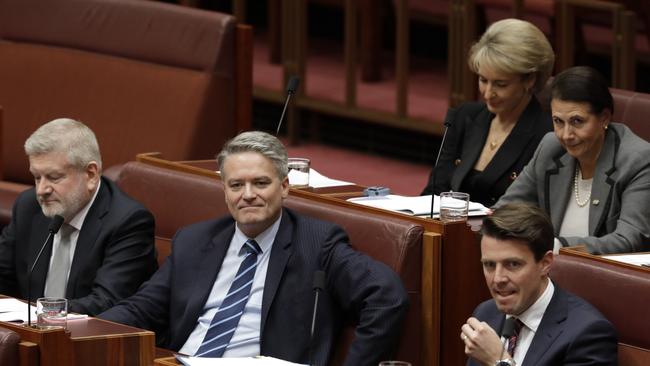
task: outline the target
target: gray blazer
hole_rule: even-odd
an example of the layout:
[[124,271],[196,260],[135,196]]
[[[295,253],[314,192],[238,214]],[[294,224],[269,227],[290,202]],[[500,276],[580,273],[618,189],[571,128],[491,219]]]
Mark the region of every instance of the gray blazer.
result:
[[[633,252],[650,250],[650,144],[636,135],[626,126],[616,123],[610,123],[601,152],[598,158],[593,179],[589,218],[589,237],[573,237],[559,238],[563,245],[568,246],[584,244],[590,252],[596,254]],[[524,201],[536,203],[550,215],[553,224],[556,238],[563,221],[568,202],[572,197],[576,160],[566,153],[553,133],[549,133],[543,138],[530,162],[497,203],[495,207],[514,201]]]

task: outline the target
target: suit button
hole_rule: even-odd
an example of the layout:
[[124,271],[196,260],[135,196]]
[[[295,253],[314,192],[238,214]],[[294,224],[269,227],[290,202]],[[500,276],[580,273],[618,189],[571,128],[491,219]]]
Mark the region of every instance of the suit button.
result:
[[517,178],[518,175],[517,172],[512,172],[510,176],[510,180],[513,181]]
[[454,165],[457,166],[461,163],[461,159],[458,159],[454,160]]

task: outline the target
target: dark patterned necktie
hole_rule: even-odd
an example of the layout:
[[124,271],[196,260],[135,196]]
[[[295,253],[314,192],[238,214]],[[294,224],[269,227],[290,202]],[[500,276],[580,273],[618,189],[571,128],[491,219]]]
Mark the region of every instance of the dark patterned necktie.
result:
[[213,318],[200,347],[194,356],[218,358],[222,356],[232,337],[236,329],[250,294],[257,265],[257,257],[261,250],[258,244],[254,240],[250,239],[243,245],[247,253],[243,260],[227,294]]
[[515,324],[512,336],[509,338],[508,343],[508,352],[510,356],[514,358],[514,354],[519,334],[523,326],[523,323],[517,318],[515,318]]

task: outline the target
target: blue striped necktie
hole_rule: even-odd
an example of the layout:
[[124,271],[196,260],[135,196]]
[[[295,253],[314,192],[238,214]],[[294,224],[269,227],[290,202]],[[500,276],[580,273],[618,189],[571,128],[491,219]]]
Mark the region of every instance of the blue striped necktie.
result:
[[250,294],[257,265],[257,255],[262,252],[259,246],[254,240],[250,239],[243,245],[247,253],[243,260],[227,294],[213,318],[206,334],[195,356],[218,358],[222,356],[232,337],[236,329]]

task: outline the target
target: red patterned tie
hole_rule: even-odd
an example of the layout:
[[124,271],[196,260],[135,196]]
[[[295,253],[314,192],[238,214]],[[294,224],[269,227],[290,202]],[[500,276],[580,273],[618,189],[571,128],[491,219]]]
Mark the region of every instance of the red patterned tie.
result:
[[512,336],[509,338],[508,343],[508,347],[507,351],[511,357],[515,357],[514,356],[515,349],[517,344],[518,336],[523,326],[523,323],[517,318],[515,318],[515,324]]

